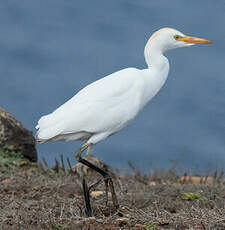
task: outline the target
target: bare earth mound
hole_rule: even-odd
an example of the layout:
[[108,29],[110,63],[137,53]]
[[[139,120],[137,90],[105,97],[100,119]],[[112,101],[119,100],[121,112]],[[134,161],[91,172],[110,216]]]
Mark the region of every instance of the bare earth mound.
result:
[[[133,175],[117,175],[114,179],[117,194],[120,205],[120,209],[115,213],[109,196],[108,208],[105,205],[104,186],[100,185],[92,194],[92,202],[95,218],[86,218],[84,208],[80,179],[78,174],[67,171],[61,170],[57,173],[53,170],[44,170],[37,165],[20,161],[19,165],[10,168],[6,165],[0,165],[0,229],[49,229],[66,230],[73,229],[77,230],[126,229],[141,229],[145,230],[160,229],[225,229],[225,185],[223,177],[216,179],[196,184],[182,182],[171,172],[155,175],[143,176],[138,172]],[[95,176],[90,178],[90,183],[96,180]]]

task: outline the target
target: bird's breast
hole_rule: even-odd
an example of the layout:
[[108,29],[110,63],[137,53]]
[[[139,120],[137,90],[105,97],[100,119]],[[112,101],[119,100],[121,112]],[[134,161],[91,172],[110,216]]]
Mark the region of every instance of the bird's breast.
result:
[[143,70],[143,82],[144,80],[143,87],[141,103],[141,106],[142,108],[151,101],[151,100],[159,91],[165,83],[168,75],[169,67],[168,68],[163,70],[164,71],[159,71],[152,69]]

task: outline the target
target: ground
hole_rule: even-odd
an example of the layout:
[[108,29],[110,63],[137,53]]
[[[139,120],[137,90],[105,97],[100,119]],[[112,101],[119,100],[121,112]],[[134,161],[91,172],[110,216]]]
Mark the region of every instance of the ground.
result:
[[[71,171],[58,168],[51,169],[47,169],[35,163],[30,163],[26,160],[20,159],[17,153],[11,153],[12,160],[8,161],[3,157],[1,159],[1,150],[0,153],[0,229],[38,229],[75,230],[132,229],[143,230],[166,229],[176,229],[180,230],[189,229],[225,229],[225,185],[223,173],[216,173],[209,181],[206,177],[195,184],[186,182],[175,174],[173,170],[166,172],[160,172],[149,175],[143,175],[136,169],[128,175],[126,175],[116,172],[114,176],[115,187],[120,205],[118,212],[114,210],[110,197],[107,208],[105,205],[104,185],[100,185],[92,195],[91,202],[93,206],[94,218],[87,218],[85,214],[80,178],[78,174]],[[96,180],[95,176],[89,178],[89,183]]]

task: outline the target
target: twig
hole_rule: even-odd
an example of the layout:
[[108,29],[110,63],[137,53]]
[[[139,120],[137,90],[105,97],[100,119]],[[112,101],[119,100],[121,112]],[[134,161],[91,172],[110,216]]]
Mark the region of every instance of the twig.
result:
[[57,159],[55,157],[56,166],[55,164],[55,168],[54,166],[56,172],[58,173],[59,171],[59,163]]
[[39,162],[38,165],[40,169],[43,173],[47,173],[46,172],[41,162]]
[[48,169],[49,167],[45,158],[46,157],[42,157],[42,161],[43,161],[45,167]]
[[71,165],[70,160],[67,156],[67,161],[69,168],[70,173],[74,173],[73,172]]
[[62,166],[62,170],[64,171],[64,174],[66,170],[65,169],[64,161],[62,153],[60,156]]

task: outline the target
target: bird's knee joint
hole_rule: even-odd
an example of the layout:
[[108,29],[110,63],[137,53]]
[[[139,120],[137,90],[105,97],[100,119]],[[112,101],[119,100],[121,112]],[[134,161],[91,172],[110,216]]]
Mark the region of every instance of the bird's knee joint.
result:
[[76,155],[75,153],[75,158],[79,163],[81,160],[81,155],[82,154],[78,153]]

